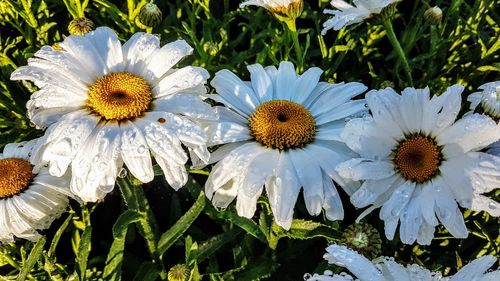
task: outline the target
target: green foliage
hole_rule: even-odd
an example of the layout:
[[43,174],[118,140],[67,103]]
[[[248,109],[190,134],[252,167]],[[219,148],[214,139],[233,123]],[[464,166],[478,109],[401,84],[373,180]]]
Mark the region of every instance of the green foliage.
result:
[[[264,198],[259,199],[257,215],[251,219],[239,217],[233,205],[224,210],[216,210],[205,197],[200,184],[206,180],[206,172],[193,170],[187,186],[175,193],[160,177],[148,185],[135,185],[132,177],[120,178],[114,193],[107,196],[104,202],[82,206],[73,201],[70,212],[55,222],[42,239],[35,243],[22,241],[0,246],[0,280],[166,280],[169,269],[178,263],[189,267],[190,280],[301,280],[303,273],[326,268],[320,263],[327,242],[339,241],[343,230],[352,223],[360,212],[346,205],[346,219],[342,222],[330,222],[321,216],[313,217],[308,215],[303,202],[298,201],[291,230],[285,231],[273,223],[269,205]],[[239,9],[237,0],[187,0],[156,1],[164,16],[163,21],[153,28],[143,26],[137,19],[140,9],[149,1],[143,0],[0,0],[0,148],[10,142],[32,139],[43,134],[30,125],[25,105],[35,88],[31,83],[10,82],[11,71],[25,64],[41,46],[61,42],[68,34],[67,25],[74,18],[86,16],[98,26],[105,25],[114,29],[123,41],[138,31],[160,34],[162,44],[182,37],[194,48],[194,54],[181,63],[202,66],[212,74],[221,69],[228,69],[248,79],[247,64],[277,65],[282,60],[291,60],[302,70],[316,65],[324,70],[323,80],[334,82],[347,81],[361,81],[371,88],[380,88],[391,83],[398,90],[411,85],[400,57],[393,47],[383,26],[370,21],[335,32],[330,30],[325,36],[321,35],[322,23],[329,17],[321,12],[329,6],[326,0],[306,1],[303,14],[297,21],[297,33],[293,33],[264,9],[255,7]],[[469,93],[485,82],[500,80],[500,0],[464,1],[422,0],[404,1],[398,4],[398,12],[392,23],[397,38],[408,60],[415,87],[430,87],[433,93],[440,93],[455,82],[466,86]],[[499,220],[482,213],[469,213],[465,215],[470,234],[467,240],[454,239],[441,227],[431,246],[403,245],[397,240],[384,242],[382,255],[395,257],[404,262],[414,262],[445,273],[454,272],[464,264],[479,255],[490,254],[500,257]],[[441,25],[428,25],[423,18],[424,10],[438,4],[445,13]],[[365,219],[383,233],[383,225],[375,212]]]

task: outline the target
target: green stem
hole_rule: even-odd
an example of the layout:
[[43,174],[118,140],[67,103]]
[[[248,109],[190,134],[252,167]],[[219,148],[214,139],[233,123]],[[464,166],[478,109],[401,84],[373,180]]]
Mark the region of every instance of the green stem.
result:
[[413,80],[408,60],[405,53],[398,40],[396,36],[390,19],[383,19],[382,23],[387,33],[389,40],[393,46],[397,53],[402,63],[404,69],[409,80],[411,86],[413,86]]
[[298,36],[299,34],[296,28],[295,20],[290,20],[285,22],[290,32],[292,37],[294,50],[297,58],[298,68],[299,72],[303,72],[303,62],[304,56],[303,58],[303,53],[299,40]]
[[157,224],[151,209],[145,196],[141,186],[135,186],[129,182],[126,178],[124,179],[119,178],[117,182],[128,209],[133,210],[144,215],[145,219],[139,221],[138,226],[139,231],[145,240],[148,249],[152,258],[156,260],[159,258],[157,247],[157,242],[159,238],[159,233]]

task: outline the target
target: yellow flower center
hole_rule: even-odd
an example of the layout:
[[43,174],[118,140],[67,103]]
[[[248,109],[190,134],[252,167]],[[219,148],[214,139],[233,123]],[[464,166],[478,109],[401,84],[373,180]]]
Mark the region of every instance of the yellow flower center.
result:
[[135,118],[142,115],[145,111],[149,109],[152,99],[151,88],[148,82],[140,76],[126,72],[119,72],[106,75],[96,80],[89,88],[88,93],[87,106],[89,110],[107,120],[113,120],[118,121]]
[[442,147],[437,145],[437,143],[433,138],[420,135],[413,135],[402,140],[399,144],[394,153],[393,163],[400,174],[406,179],[418,183],[423,183],[431,179],[435,176],[439,174],[439,167],[443,159],[442,152]]
[[283,150],[286,149],[301,147],[313,140],[316,132],[316,127],[315,120],[308,110],[301,105],[285,100],[273,100],[260,105],[250,117],[249,122],[249,126],[251,133],[255,140],[267,147]]
[[34,176],[32,172],[32,167],[30,163],[26,160],[18,158],[6,158],[4,159],[0,159],[0,199],[2,199],[17,195],[27,188],[31,182]]

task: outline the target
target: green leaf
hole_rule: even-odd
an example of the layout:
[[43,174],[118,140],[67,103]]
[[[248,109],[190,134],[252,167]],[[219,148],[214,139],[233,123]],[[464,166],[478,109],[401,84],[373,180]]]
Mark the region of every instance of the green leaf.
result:
[[500,72],[500,64],[495,64],[491,65],[487,65],[483,66],[477,68],[477,70],[482,71],[480,72],[493,71]]
[[199,247],[197,251],[196,259],[199,264],[204,260],[212,255],[212,254],[225,245],[235,240],[243,231],[239,229],[234,229],[229,231],[215,236],[202,243]]
[[148,201],[144,193],[142,185],[134,185],[129,182],[136,180],[131,178],[119,178],[117,182],[121,192],[123,200],[129,209],[144,214],[144,219],[138,220],[137,225],[139,232],[146,242],[149,251],[152,258],[157,259],[160,255],[157,250],[157,242],[159,234],[158,227],[156,220],[149,205]]
[[73,213],[71,211],[68,216],[61,226],[59,228],[55,234],[53,238],[47,254],[48,257],[53,257],[54,254],[57,246],[61,237],[71,221],[73,217]]
[[203,210],[205,206],[205,193],[201,191],[196,201],[190,209],[168,230],[161,236],[158,245],[158,253],[161,255],[173,245],[191,225],[194,221],[200,214]]
[[87,266],[89,254],[91,250],[91,244],[92,226],[88,225],[85,229],[80,239],[78,247],[78,251],[76,259],[77,266],[76,268],[79,278],[81,281],[85,281],[86,279],[85,275],[86,275]]
[[162,270],[160,266],[159,265],[152,262],[147,261],[143,263],[142,263],[133,280],[136,281],[155,281],[160,274],[161,270]]
[[16,280],[17,281],[24,281],[29,273],[40,258],[42,255],[44,246],[46,242],[46,239],[43,235],[36,243],[32,249],[25,263],[22,267],[21,271],[18,276]]
[[224,280],[252,281],[256,281],[264,279],[270,277],[273,272],[277,269],[279,265],[274,261],[272,259],[266,258],[261,257],[254,260],[250,260],[246,267],[244,271],[237,272],[229,276],[224,276]]
[[135,223],[142,219],[144,219],[144,215],[135,211],[127,210],[118,218],[113,227],[113,235],[114,239],[111,246],[107,256],[106,263],[104,270],[103,277],[106,280],[121,280],[121,269],[123,261],[125,243],[127,231],[130,224]]
[[338,238],[340,234],[338,230],[329,226],[316,222],[298,219],[294,219],[289,230],[288,231],[279,226],[275,223],[273,223],[272,228],[272,233],[269,244],[272,249],[276,249],[277,244],[279,239],[285,237],[293,239],[298,239],[303,240],[312,239],[317,237],[321,237],[333,240]]

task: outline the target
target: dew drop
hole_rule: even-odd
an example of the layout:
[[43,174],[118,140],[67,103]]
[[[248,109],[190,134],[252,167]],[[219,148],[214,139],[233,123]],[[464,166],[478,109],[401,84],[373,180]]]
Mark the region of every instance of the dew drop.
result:
[[497,204],[494,202],[490,202],[488,205],[489,208],[493,210],[497,209]]
[[146,147],[144,145],[140,145],[137,149],[137,152],[141,154],[145,152],[146,151]]
[[306,281],[312,277],[313,276],[309,273],[305,273],[303,276],[303,279]]
[[118,176],[120,178],[124,178],[126,177],[128,173],[126,169],[124,168],[123,168],[119,171]]

